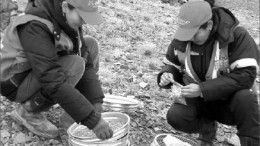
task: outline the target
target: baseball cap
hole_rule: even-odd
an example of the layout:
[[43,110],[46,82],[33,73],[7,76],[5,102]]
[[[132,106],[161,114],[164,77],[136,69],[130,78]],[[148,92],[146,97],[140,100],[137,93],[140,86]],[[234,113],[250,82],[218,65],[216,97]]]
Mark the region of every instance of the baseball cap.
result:
[[85,22],[86,23],[93,25],[100,24],[102,22],[102,18],[101,15],[98,10],[98,0],[65,0],[71,5],[72,5],[79,14],[81,17]]
[[211,7],[209,3],[202,0],[193,0],[195,1],[190,1],[184,4],[180,9],[178,16],[178,22],[177,20],[178,25],[179,25],[177,30],[174,35],[174,38],[179,40],[182,41],[187,41],[191,39],[193,37],[200,27],[200,26],[208,21],[212,18],[212,12]]

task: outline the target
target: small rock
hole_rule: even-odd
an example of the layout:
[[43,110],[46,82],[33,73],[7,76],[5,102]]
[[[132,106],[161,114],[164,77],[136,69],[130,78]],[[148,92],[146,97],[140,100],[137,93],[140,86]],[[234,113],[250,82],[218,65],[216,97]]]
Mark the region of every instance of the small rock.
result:
[[161,70],[152,63],[149,63],[148,65],[149,69],[154,70]]
[[153,126],[155,124],[151,121],[148,121],[146,126],[149,128]]
[[147,56],[151,56],[152,54],[153,53],[149,50],[145,50],[144,55]]
[[122,65],[121,64],[120,69],[124,69],[127,70],[130,68],[126,65]]
[[145,100],[147,103],[152,103],[154,101],[152,100],[149,99]]
[[144,82],[140,82],[142,83],[139,83],[140,87],[145,88],[149,85],[148,84]]
[[61,137],[62,140],[67,140],[68,138],[68,136],[66,135],[64,135],[62,136]]
[[10,116],[12,114],[10,112],[6,112],[5,115],[6,116]]
[[114,91],[110,88],[108,91],[109,94],[112,94],[113,92]]
[[0,110],[4,110],[5,108],[5,106],[1,105],[0,108]]
[[144,107],[144,103],[141,101],[138,102],[138,107],[141,109],[145,108]]
[[56,145],[60,143],[59,141],[52,139],[49,141],[49,144]]
[[134,98],[136,97],[133,95],[128,95],[127,98],[135,99]]
[[128,78],[127,77],[127,81],[131,83],[132,82],[134,81],[134,77],[132,76]]
[[28,141],[29,141],[28,136],[21,132],[19,132],[14,138],[14,143],[18,144],[19,143],[23,144]]
[[1,123],[2,128],[3,126],[7,126],[7,121],[3,120]]
[[119,62],[115,63],[113,64],[115,65],[121,65],[121,63]]
[[138,77],[142,77],[143,76],[143,72],[141,71],[140,70],[137,74]]
[[161,129],[157,127],[154,128],[155,132],[162,130]]
[[133,127],[137,127],[137,124],[135,122],[131,122],[131,124],[129,124]]
[[2,138],[6,138],[10,137],[10,134],[6,128],[5,130],[1,130],[0,132],[1,140]]
[[60,107],[59,104],[55,104],[53,107],[54,109],[58,109],[56,108]]
[[142,120],[140,124],[142,125],[146,125],[147,122],[143,120]]
[[147,107],[151,110],[157,111],[156,110],[158,109],[152,106],[149,106],[151,107]]

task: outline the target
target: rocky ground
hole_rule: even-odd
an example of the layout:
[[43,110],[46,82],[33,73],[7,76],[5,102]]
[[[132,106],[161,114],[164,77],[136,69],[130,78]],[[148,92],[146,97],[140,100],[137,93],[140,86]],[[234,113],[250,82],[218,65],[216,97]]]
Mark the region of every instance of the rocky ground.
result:
[[[178,134],[193,138],[199,137],[197,134],[190,135],[176,131],[167,124],[166,118],[166,113],[171,104],[170,94],[170,90],[163,90],[158,88],[156,81],[157,74],[163,65],[162,60],[173,37],[174,32],[177,28],[176,23],[179,5],[174,3],[169,4],[163,3],[159,0],[100,0],[100,10],[104,19],[104,23],[98,26],[84,26],[85,33],[94,37],[99,41],[100,49],[100,69],[99,74],[104,92],[125,97],[132,97],[144,103],[144,107],[131,114],[131,128],[129,138],[132,146],[146,146],[150,145],[156,135],[160,133],[169,133]],[[9,102],[4,97],[0,97],[0,102],[1,136],[0,145],[8,146],[13,145],[37,146],[42,145],[55,145],[64,146],[68,145],[67,140],[68,136],[64,130],[60,129],[60,133],[58,137],[54,139],[47,139],[34,135],[25,128],[12,120],[9,113],[13,110],[15,104]],[[259,38],[259,0],[217,0],[217,4],[231,9],[240,21],[242,26],[246,27],[254,38]],[[237,144],[236,140],[236,128],[220,124],[215,142],[215,146],[228,146],[232,143]],[[45,113],[50,121],[59,127],[58,120],[58,116],[62,110],[59,106],[54,106],[51,110]],[[26,0],[17,0],[20,12],[23,10],[26,4]]]

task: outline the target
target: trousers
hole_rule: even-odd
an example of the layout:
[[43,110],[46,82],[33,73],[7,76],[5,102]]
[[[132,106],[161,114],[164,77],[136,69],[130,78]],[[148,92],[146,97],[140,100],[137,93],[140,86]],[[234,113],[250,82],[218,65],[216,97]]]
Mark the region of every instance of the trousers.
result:
[[259,145],[260,135],[260,116],[259,107],[256,95],[251,92],[251,91],[247,89],[242,90],[238,91],[228,100],[222,100],[216,101],[204,102],[202,98],[190,98],[186,100],[188,106],[183,105],[175,103],[173,103],[168,111],[167,116],[167,121],[174,129],[182,131],[188,133],[199,133],[200,130],[205,122],[212,121],[212,122],[217,121],[224,124],[229,125],[236,125],[238,130],[238,135],[240,138],[245,137],[255,139]]

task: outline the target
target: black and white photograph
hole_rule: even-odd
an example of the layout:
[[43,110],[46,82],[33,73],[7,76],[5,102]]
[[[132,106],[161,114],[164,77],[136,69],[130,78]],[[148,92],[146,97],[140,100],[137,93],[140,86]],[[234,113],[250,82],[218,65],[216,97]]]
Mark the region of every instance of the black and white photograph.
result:
[[260,21],[260,0],[0,0],[0,146],[260,146]]

